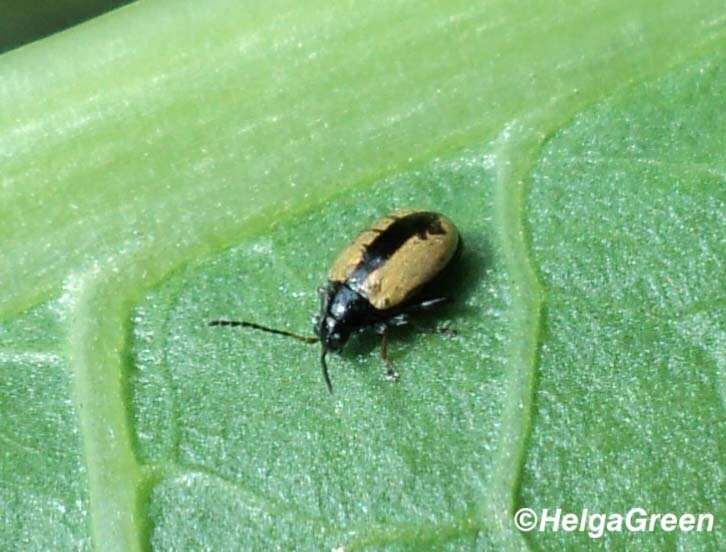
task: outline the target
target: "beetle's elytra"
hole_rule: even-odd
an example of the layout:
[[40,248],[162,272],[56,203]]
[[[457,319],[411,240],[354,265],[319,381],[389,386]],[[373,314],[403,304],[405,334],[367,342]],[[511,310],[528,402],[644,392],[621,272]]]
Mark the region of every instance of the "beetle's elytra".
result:
[[221,320],[209,322],[215,326],[243,326],[288,336],[310,343],[321,342],[321,366],[327,389],[333,392],[325,359],[327,351],[340,351],[353,332],[371,327],[382,336],[381,355],[387,367],[387,376],[393,379],[398,378],[387,357],[387,328],[408,324],[410,314],[431,309],[450,299],[427,292],[457,257],[462,247],[462,241],[454,224],[438,212],[409,210],[395,212],[377,221],[357,236],[339,255],[332,265],[326,284],[319,289],[321,303],[319,313],[314,319],[315,337],[309,337],[248,322]]

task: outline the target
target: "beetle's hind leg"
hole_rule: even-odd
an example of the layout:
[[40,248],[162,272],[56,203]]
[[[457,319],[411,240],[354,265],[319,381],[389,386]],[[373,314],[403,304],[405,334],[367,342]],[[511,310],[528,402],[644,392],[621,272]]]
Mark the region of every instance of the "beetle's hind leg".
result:
[[375,326],[375,330],[381,337],[381,342],[380,355],[386,367],[385,377],[390,381],[397,382],[400,378],[400,376],[393,366],[392,362],[388,356],[388,324],[382,323]]
[[458,333],[455,329],[451,327],[448,321],[446,321],[441,324],[433,325],[424,325],[416,323],[411,323],[412,327],[419,333],[440,335],[448,337],[454,337],[458,335]]
[[437,297],[430,299],[425,300],[419,303],[412,304],[405,309],[405,313],[409,313],[426,312],[432,310],[440,306],[451,302],[453,300],[449,297],[444,297]]
[[418,331],[422,333],[445,335],[451,337],[457,335],[457,332],[446,323],[440,326],[424,326],[414,323],[409,319],[409,315],[417,313],[427,312],[451,302],[451,297],[438,297],[420,302],[407,307],[404,313],[392,319],[402,318],[404,322],[392,325],[399,325],[410,324]]

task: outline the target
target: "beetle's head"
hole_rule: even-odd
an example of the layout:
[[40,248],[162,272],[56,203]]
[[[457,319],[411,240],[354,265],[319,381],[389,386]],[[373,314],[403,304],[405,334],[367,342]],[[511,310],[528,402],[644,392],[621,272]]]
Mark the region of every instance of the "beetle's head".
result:
[[316,321],[315,330],[316,335],[320,340],[323,347],[327,350],[335,352],[339,352],[343,347],[347,341],[350,335],[350,329],[340,321],[331,316],[322,316]]
[[341,286],[329,282],[326,286],[319,288],[320,304],[320,312],[313,320],[314,331],[321,343],[321,366],[326,385],[329,391],[332,392],[332,388],[328,374],[325,358],[328,351],[338,352],[343,348],[351,333],[351,328],[346,318],[349,300],[347,293],[339,293]]
[[336,293],[340,287],[329,284],[318,289],[320,300],[320,313],[313,319],[314,331],[326,351],[339,352],[347,341],[351,332],[345,320],[346,311],[348,307],[345,294]]

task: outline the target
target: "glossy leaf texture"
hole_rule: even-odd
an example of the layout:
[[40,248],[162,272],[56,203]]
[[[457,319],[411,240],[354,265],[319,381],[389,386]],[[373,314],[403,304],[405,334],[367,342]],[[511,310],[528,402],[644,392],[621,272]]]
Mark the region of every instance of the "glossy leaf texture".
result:
[[[21,549],[334,549],[412,550],[612,548],[717,550],[722,528],[710,533],[610,533],[596,540],[581,532],[519,533],[510,520],[518,506],[619,513],[635,505],[656,512],[722,512],[724,353],[723,293],[725,148],[723,22],[718,3],[577,2],[573,3],[385,3],[352,6],[334,3],[248,5],[220,2],[139,2],[0,57],[0,417],[0,537]],[[384,380],[374,335],[360,335],[329,361],[336,393],[330,398],[320,379],[317,348],[265,334],[207,326],[209,319],[234,316],[305,333],[317,306],[316,291],[337,251],[369,221],[402,206],[446,212],[462,230],[467,251],[447,286],[457,301],[420,325],[451,324],[455,337],[400,329],[390,347],[402,380],[396,385]]]

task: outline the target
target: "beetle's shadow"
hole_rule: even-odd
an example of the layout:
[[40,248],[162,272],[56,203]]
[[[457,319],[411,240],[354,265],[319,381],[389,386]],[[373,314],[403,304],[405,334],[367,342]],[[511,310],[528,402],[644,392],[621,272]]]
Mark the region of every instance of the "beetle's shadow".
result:
[[[480,283],[486,278],[494,264],[494,257],[491,245],[484,235],[479,233],[467,233],[459,258],[450,264],[449,268],[434,282],[421,291],[421,298],[448,297],[451,301],[432,310],[411,315],[411,324],[398,328],[392,328],[390,336],[393,343],[393,360],[396,361],[395,342],[411,343],[422,330],[432,330],[441,326],[443,322],[457,333],[457,322],[467,317],[475,316],[479,309],[468,305],[470,298],[476,293],[481,293]],[[354,335],[343,352],[343,357],[352,357],[368,354],[380,345],[381,338],[372,331],[365,331]]]

